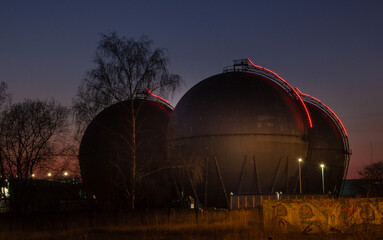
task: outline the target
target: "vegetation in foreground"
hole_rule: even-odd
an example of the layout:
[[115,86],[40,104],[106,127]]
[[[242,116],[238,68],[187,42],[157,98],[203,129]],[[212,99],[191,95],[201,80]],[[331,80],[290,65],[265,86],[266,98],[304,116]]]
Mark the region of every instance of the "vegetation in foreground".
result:
[[0,215],[0,239],[8,240],[25,239],[90,239],[94,240],[109,239],[184,239],[209,240],[218,239],[222,240],[229,239],[332,239],[383,239],[383,230],[379,228],[362,227],[355,230],[350,228],[341,233],[329,234],[315,234],[268,232],[264,232],[262,217],[259,209],[239,210],[212,210],[202,211],[178,209],[162,210],[138,210],[123,212],[86,212],[51,214],[40,214],[24,216],[6,215]]

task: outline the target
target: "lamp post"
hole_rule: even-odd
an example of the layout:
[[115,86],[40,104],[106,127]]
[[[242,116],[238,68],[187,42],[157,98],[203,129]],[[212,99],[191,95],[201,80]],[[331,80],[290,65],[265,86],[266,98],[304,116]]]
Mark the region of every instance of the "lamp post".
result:
[[300,189],[300,194],[302,194],[302,188],[301,173],[301,165],[302,159],[300,158],[298,159],[299,169],[299,175]]
[[324,178],[324,169],[325,165],[324,164],[320,164],[321,169],[322,173],[322,187],[323,195],[325,193]]

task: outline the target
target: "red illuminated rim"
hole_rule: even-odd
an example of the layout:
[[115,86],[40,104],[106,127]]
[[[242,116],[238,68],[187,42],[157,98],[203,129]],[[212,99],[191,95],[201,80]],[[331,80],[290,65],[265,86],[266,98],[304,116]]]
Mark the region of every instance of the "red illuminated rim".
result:
[[248,60],[253,67],[264,70],[272,74],[276,77],[281,81],[284,83],[289,86],[289,87],[294,93],[297,97],[301,103],[304,109],[307,116],[310,128],[314,127],[313,126],[312,122],[311,117],[308,110],[306,105],[299,94],[297,92],[291,85],[277,74],[274,72],[266,68],[256,65],[248,58],[247,60]]
[[339,118],[335,113],[334,111],[333,111],[326,105],[318,99],[310,95],[306,94],[302,92],[297,88],[296,89],[299,93],[300,95],[310,98],[314,100],[320,104],[328,110],[336,119],[339,123],[341,127],[343,132],[344,132],[345,136],[348,136],[345,128],[343,124]]
[[150,95],[154,97],[155,98],[159,99],[160,101],[164,102],[174,110],[174,107],[165,99],[157,95],[152,93],[147,87],[146,89]]

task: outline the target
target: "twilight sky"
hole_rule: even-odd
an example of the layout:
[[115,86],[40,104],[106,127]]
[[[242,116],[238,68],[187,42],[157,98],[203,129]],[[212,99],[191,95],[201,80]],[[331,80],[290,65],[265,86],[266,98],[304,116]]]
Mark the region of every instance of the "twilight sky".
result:
[[231,65],[233,59],[249,58],[256,64],[272,70],[305,93],[315,96],[337,113],[347,130],[352,151],[351,163],[348,178],[358,178],[357,170],[371,161],[383,160],[383,54],[383,0],[299,1],[209,1],[121,0],[89,1],[67,0],[63,1],[41,0],[0,0],[0,81],[8,82],[8,91],[12,93],[14,102],[21,101],[26,98],[54,98],[65,105],[70,105],[85,71],[90,70],[100,33],[115,31],[130,38],[146,35],[154,41],[154,46],[168,49],[170,58],[170,71],[182,75],[186,85],[170,101],[175,105],[183,94],[198,82],[208,77],[222,72],[223,67]]

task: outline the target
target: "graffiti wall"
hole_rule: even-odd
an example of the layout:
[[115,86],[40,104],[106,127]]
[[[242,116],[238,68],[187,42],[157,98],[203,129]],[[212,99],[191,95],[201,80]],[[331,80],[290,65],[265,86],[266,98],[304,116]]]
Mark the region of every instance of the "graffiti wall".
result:
[[297,232],[315,233],[320,232],[344,232],[352,230],[356,228],[364,228],[366,227],[380,229],[383,225],[383,198],[364,198],[356,199],[315,199],[309,200],[305,199],[267,200],[263,201],[263,208],[264,226],[266,231]]

